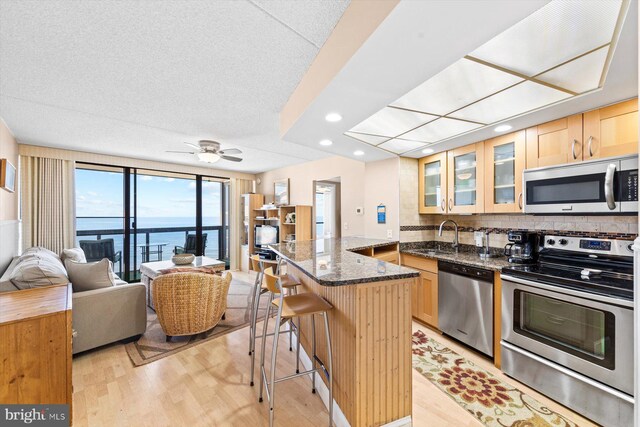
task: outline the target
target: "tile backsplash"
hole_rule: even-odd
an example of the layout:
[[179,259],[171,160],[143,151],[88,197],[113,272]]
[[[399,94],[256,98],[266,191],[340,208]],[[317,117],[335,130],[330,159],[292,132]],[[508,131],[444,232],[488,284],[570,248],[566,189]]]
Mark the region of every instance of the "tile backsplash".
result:
[[504,246],[508,242],[506,233],[510,230],[535,230],[545,234],[550,234],[599,238],[612,238],[632,240],[638,235],[638,217],[634,215],[626,216],[539,216],[519,214],[479,214],[475,215],[422,215],[421,224],[411,224],[401,223],[400,230],[400,238],[402,242],[408,242],[425,240],[448,241],[453,240],[453,226],[446,224],[442,236],[438,236],[438,229],[441,222],[447,219],[454,220],[458,225],[460,243],[474,244],[473,231],[490,231],[490,245],[494,247]]

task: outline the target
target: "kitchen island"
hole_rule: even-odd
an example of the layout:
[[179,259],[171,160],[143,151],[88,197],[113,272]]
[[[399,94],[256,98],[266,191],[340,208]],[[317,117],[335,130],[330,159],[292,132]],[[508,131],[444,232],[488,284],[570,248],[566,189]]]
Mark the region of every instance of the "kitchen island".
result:
[[[356,253],[369,248],[381,247],[395,243],[385,240],[354,238],[339,238],[285,243],[269,246],[288,263],[287,270],[302,282],[302,292],[315,292],[333,305],[329,318],[333,351],[334,398],[342,415],[351,426],[364,426],[381,425],[400,420],[410,423],[411,411],[411,334],[411,289],[420,275],[415,270]],[[307,320],[301,324],[301,342],[306,354],[311,356],[311,322]],[[322,339],[322,330],[318,330],[317,351],[319,358],[326,361],[326,346]]]

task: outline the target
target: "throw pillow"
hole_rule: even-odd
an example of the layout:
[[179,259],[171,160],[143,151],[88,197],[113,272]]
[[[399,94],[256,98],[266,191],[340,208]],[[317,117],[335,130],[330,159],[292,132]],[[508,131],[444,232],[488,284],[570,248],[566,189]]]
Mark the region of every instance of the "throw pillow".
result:
[[85,263],[87,262],[85,254],[82,248],[72,248],[70,249],[64,249],[60,257],[64,264],[65,260],[69,260],[81,263]]
[[68,283],[69,279],[62,263],[56,254],[44,248],[30,248],[19,257],[18,261],[8,279],[19,289],[26,289]]
[[65,264],[69,278],[72,284],[73,292],[80,292],[110,287],[115,285],[110,261],[105,258],[100,261],[87,263],[83,263],[67,260]]

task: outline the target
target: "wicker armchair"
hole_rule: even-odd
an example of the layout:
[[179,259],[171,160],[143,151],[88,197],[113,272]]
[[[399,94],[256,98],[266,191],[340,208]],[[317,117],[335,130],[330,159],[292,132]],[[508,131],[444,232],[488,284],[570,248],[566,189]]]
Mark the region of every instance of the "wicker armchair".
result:
[[174,336],[195,335],[209,330],[216,326],[222,318],[227,308],[227,297],[232,277],[228,272],[224,277],[210,274],[185,272],[162,275],[156,278],[153,282],[152,290],[156,313],[160,324],[167,337],[167,342]]

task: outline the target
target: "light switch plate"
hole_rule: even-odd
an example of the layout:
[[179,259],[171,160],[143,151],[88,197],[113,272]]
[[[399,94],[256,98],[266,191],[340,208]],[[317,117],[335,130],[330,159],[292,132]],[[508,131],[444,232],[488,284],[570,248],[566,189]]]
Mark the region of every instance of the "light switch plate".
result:
[[476,247],[483,247],[483,243],[484,233],[480,231],[475,231],[474,234],[474,239]]
[[388,229],[387,232],[387,238],[391,239],[392,237],[393,239],[393,231],[392,229]]

